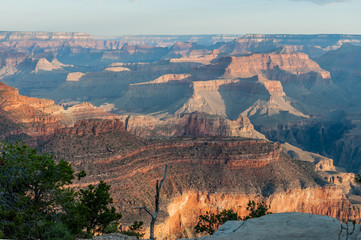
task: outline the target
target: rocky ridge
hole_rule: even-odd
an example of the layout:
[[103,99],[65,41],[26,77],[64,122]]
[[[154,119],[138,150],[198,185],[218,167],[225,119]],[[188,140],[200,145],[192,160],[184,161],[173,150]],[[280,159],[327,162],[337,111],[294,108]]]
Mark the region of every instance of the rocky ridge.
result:
[[114,119],[114,115],[105,112],[88,103],[79,104],[69,108],[66,110],[62,107],[54,103],[54,101],[45,99],[33,98],[20,95],[17,89],[6,85],[0,81],[0,108],[3,114],[5,114],[9,119],[20,127],[17,131],[22,132],[35,137],[41,137],[45,135],[53,134],[57,129],[72,125],[78,120],[95,118],[108,119]]
[[253,126],[247,117],[240,116],[237,120],[232,121],[220,116],[210,115],[198,112],[194,112],[192,113],[181,114],[174,117],[162,117],[162,115],[158,116],[136,115],[121,115],[119,118],[124,121],[126,130],[135,135],[140,137],[163,136],[220,136],[229,137],[234,136],[260,139],[264,139],[264,136],[255,130]]
[[151,84],[158,83],[168,83],[170,81],[181,81],[186,79],[190,77],[192,75],[188,74],[165,74],[167,75],[163,75],[154,80],[147,82],[145,82],[134,84],[135,85]]
[[42,59],[39,59],[35,67],[35,72],[42,71],[50,71],[59,70],[63,70],[63,67],[68,67],[71,65],[67,65],[60,63],[55,57],[50,63],[47,59],[43,58],[40,58]]
[[302,52],[314,57],[322,55],[328,51],[337,49],[345,43],[351,43],[355,45],[360,45],[361,41],[360,35],[331,34],[301,35],[303,34],[247,34],[228,44],[222,46],[224,52],[236,54],[242,54],[252,52],[259,52],[272,50],[276,48],[286,46],[296,52]]

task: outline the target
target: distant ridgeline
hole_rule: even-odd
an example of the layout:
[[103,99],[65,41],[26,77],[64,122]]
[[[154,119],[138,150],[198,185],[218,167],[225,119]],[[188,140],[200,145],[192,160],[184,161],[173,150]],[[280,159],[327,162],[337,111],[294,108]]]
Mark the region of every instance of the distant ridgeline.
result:
[[[178,42],[194,42],[201,45],[211,45],[217,42],[229,42],[243,35],[237,34],[220,34],[198,35],[136,35],[114,36],[92,36],[86,33],[56,32],[22,32],[0,31],[0,42],[5,42],[9,43],[18,42],[23,42],[27,41],[32,42],[44,41],[53,42],[59,41],[60,42],[71,42],[75,43],[76,41],[89,43],[88,47],[91,47],[94,42],[98,43],[92,46],[100,47],[102,44],[107,45],[108,41],[115,43],[122,43],[119,45],[145,45],[163,47],[169,47]],[[44,42],[40,46],[44,46]]]
[[[40,41],[44,43],[39,43],[39,47],[45,47],[44,41],[51,42],[71,42],[76,46],[75,42],[88,42],[88,45],[81,45],[84,47],[93,47],[97,48],[102,47],[105,49],[115,49],[114,45],[122,46],[127,45],[145,45],[159,47],[170,47],[178,42],[193,42],[198,44],[207,46],[212,45],[218,42],[230,42],[236,39],[238,42],[261,41],[268,40],[281,45],[316,45],[324,49],[328,47],[336,45],[340,46],[344,43],[361,44],[361,35],[335,34],[315,34],[311,35],[301,34],[248,34],[244,35],[238,34],[217,34],[195,35],[135,35],[113,36],[92,36],[87,33],[63,32],[26,32],[0,31],[0,42],[6,43],[10,47],[15,42],[20,42],[24,44],[17,45],[17,47],[27,47],[26,41],[35,43]],[[112,42],[111,47],[108,42]]]

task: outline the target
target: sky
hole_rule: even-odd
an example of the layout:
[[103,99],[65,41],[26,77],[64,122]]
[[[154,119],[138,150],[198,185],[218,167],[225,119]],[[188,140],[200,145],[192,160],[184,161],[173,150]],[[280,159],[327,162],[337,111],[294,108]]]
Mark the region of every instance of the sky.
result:
[[351,34],[361,34],[361,0],[0,0],[0,31],[40,31],[63,32],[84,32],[100,36],[143,35],[204,34],[236,34],[259,33],[311,34],[328,33]]

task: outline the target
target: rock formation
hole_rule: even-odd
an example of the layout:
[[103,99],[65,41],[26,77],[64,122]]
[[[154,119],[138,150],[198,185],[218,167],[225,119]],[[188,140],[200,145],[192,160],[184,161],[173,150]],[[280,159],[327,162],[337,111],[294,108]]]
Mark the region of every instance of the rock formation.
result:
[[315,166],[315,170],[323,179],[340,187],[346,195],[347,195],[348,199],[353,198],[355,190],[360,188],[359,184],[355,182],[355,177],[356,177],[354,173],[346,172],[345,169],[339,167],[335,167],[333,159],[328,158],[314,153],[304,151],[298,148],[287,143],[281,144],[281,145],[285,152],[290,156],[301,161],[307,161],[312,162]]
[[115,72],[130,71],[130,69],[126,67],[125,68],[125,64],[120,62],[117,62],[113,63],[107,66],[104,70],[106,71]]
[[223,77],[232,78],[247,78],[252,77],[255,75],[262,75],[263,72],[275,69],[297,75],[313,72],[319,73],[321,78],[325,79],[330,77],[330,73],[320,68],[317,63],[309,59],[308,55],[302,53],[282,54],[271,53],[269,54],[253,54],[249,56],[237,57],[231,57],[230,63],[226,69]]
[[206,64],[209,64],[218,57],[219,53],[220,53],[218,49],[216,49],[211,52],[207,51],[206,52],[202,51],[203,52],[196,51],[194,50],[190,52],[188,56],[183,56],[179,58],[174,58],[170,59],[170,62],[174,63],[191,62]]
[[32,98],[19,95],[18,90],[14,88],[8,86],[0,82],[0,108],[10,119],[16,123],[27,126],[27,132],[31,135],[40,135],[49,133],[54,131],[54,129],[60,126],[58,122],[64,120],[61,114],[63,110],[60,106],[54,104],[54,101],[51,100]]
[[180,81],[188,78],[192,75],[188,74],[165,74],[167,75],[163,75],[154,80],[148,82],[144,82],[135,84],[133,85],[151,84],[158,83],[168,83],[170,81]]
[[[146,216],[132,210],[133,207],[146,205],[152,207],[153,197],[153,185],[165,164],[169,165],[169,178],[165,183],[161,207],[160,220],[156,228],[157,237],[175,239],[180,237],[193,236],[193,229],[197,222],[197,217],[207,211],[214,212],[231,208],[243,215],[247,214],[245,208],[249,199],[262,201],[271,206],[271,212],[296,211],[328,215],[341,219],[356,218],[360,216],[360,210],[348,201],[342,188],[328,182],[314,172],[315,164],[291,159],[281,152],[278,144],[271,143],[266,140],[251,140],[247,139],[211,137],[203,138],[159,138],[147,140],[134,138],[122,129],[111,131],[110,128],[102,127],[103,131],[81,131],[82,126],[92,129],[99,125],[95,122],[90,124],[81,124],[77,127],[71,128],[73,133],[60,132],[43,144],[43,149],[49,152],[56,153],[56,158],[68,160],[78,169],[83,169],[89,174],[84,182],[77,183],[73,186],[83,186],[90,183],[96,184],[100,178],[112,185],[112,195],[124,216],[124,223],[130,223],[135,220],[147,220]],[[72,147],[75,143],[83,145],[81,149]]]
[[108,67],[104,69],[105,71],[118,72],[126,71],[130,71],[130,69],[125,67],[115,66],[110,66],[112,67]]
[[67,76],[66,81],[69,82],[76,82],[80,80],[85,74],[86,73],[78,72],[71,72],[73,73],[69,73]]
[[352,206],[340,189],[328,186],[319,188],[301,188],[291,189],[284,192],[275,193],[271,194],[267,197],[263,197],[256,194],[215,193],[190,191],[174,199],[168,206],[169,217],[164,223],[159,225],[159,232],[164,234],[160,236],[173,236],[172,239],[179,237],[176,232],[183,232],[183,236],[192,237],[194,233],[194,227],[198,221],[198,216],[207,212],[219,212],[225,209],[232,209],[242,216],[248,215],[248,211],[245,209],[249,200],[254,200],[260,202],[264,201],[266,205],[270,205],[270,209],[273,213],[292,212],[300,212],[331,216],[340,219],[346,220],[352,215],[351,219],[357,219],[360,214],[360,210],[356,207]]
[[41,71],[45,71],[62,70],[64,66],[68,66],[70,65],[65,65],[61,63],[55,58],[50,62],[46,59],[44,58],[40,58],[42,59],[39,59],[35,67],[35,72]]
[[209,114],[221,116],[226,117],[226,107],[222,98],[218,90],[221,85],[233,83],[238,81],[236,80],[214,80],[212,81],[198,81],[192,83],[193,89],[193,96],[176,112],[177,114],[186,113],[191,113],[197,111]]
[[126,130],[140,137],[163,136],[223,136],[227,137],[234,136],[250,138],[264,139],[264,136],[255,130],[253,126],[247,117],[240,116],[237,120],[232,121],[220,116],[210,115],[198,112],[193,112],[193,113],[177,115],[174,117],[165,118],[161,116],[133,115],[126,115],[120,116],[120,119],[125,122],[125,126]]
[[2,114],[3,114],[14,123],[17,124],[18,129],[16,131],[25,133],[31,136],[40,137],[53,134],[57,129],[72,125],[79,120],[95,118],[104,119],[114,119],[115,117],[113,114],[107,113],[99,109],[88,103],[79,104],[69,108],[66,110],[62,107],[56,104],[51,100],[27,97],[19,94],[18,90],[5,84],[0,81],[0,109]]
[[5,76],[11,75],[17,72],[17,68],[20,63],[24,61],[28,57],[25,53],[17,51],[13,49],[1,49],[0,47],[0,79]]

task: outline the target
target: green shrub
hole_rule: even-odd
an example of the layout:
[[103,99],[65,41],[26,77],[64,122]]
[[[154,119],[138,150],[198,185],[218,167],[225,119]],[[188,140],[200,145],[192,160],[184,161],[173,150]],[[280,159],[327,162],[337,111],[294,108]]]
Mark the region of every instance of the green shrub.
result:
[[69,163],[63,160],[56,163],[50,154],[40,154],[35,150],[22,143],[11,144],[4,142],[0,144],[0,237],[15,239],[73,239],[77,236],[92,236],[95,232],[105,233],[112,223],[116,224],[122,215],[116,212],[115,208],[107,206],[113,202],[109,194],[110,186],[102,181],[96,186],[90,185],[86,188],[79,191],[65,186],[78,176],[79,180],[87,174],[83,171],[75,175]]
[[42,239],[47,240],[74,240],[75,238],[74,236],[69,230],[63,223],[60,223],[52,225],[51,226],[47,228],[42,236]]
[[251,218],[256,218],[269,214],[271,214],[271,212],[268,212],[269,208],[270,207],[264,204],[265,203],[260,203],[253,201],[249,201],[246,208],[249,212],[250,211],[249,215],[243,218],[244,221]]
[[250,212],[248,216],[242,218],[235,212],[231,209],[226,209],[221,212],[217,214],[212,213],[208,212],[204,215],[200,215],[198,223],[195,227],[196,232],[201,233],[205,232],[211,235],[223,224],[227,221],[232,220],[242,220],[246,221],[247,219],[260,217],[267,214],[269,214],[272,212],[268,212],[269,207],[263,203],[257,203],[254,201],[249,201],[246,208]]
[[226,209],[221,212],[221,213],[217,214],[206,212],[206,214],[205,215],[201,215],[200,214],[198,223],[195,228],[195,229],[197,233],[203,232],[207,232],[209,234],[213,234],[221,225],[227,221],[232,220],[240,220],[240,218],[237,213],[236,213],[231,209],[228,210]]

